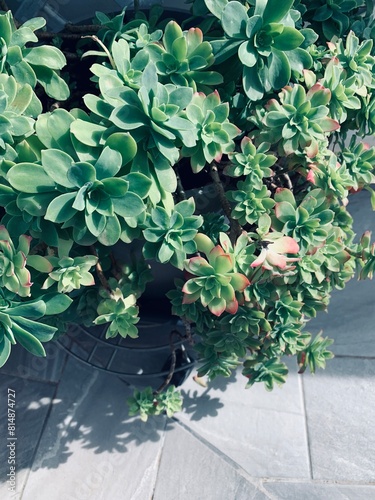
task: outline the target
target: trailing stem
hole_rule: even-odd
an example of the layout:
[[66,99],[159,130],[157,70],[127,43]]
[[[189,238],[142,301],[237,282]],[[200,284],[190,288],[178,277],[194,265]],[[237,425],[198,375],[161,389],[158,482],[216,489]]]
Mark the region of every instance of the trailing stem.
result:
[[96,272],[99,279],[103,287],[112,295],[113,292],[109,284],[107,279],[104,274],[100,261],[98,257],[98,254],[94,246],[90,246],[91,253],[96,256],[98,260],[96,264]]
[[242,228],[238,221],[234,219],[231,215],[232,210],[229,202],[226,197],[224,188],[222,183],[220,177],[217,166],[214,162],[210,164],[210,174],[213,181],[219,197],[222,208],[229,221],[230,225],[230,232],[229,236],[233,245],[235,243],[236,239],[242,232]]

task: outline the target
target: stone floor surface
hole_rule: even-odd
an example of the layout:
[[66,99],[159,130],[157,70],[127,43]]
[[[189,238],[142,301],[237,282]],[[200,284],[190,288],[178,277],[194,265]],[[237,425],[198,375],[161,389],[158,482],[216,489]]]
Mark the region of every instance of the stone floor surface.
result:
[[[336,339],[332,347],[336,357],[314,376],[308,374],[298,375],[295,360],[287,360],[290,373],[285,387],[269,393],[260,385],[245,391],[245,381],[239,372],[228,381],[214,381],[209,388],[200,387],[191,378],[183,384],[184,411],[169,419],[163,416],[149,419],[147,423],[128,416],[125,402],[131,391],[121,379],[88,368],[69,356],[56,345],[47,346],[47,359],[34,358],[15,348],[7,365],[0,370],[0,500],[35,500],[280,500],[375,500],[375,281],[358,282],[353,279],[344,290],[334,293],[329,309],[311,322],[311,331],[324,330],[324,335]],[[351,199],[350,209],[358,220],[356,230],[375,229],[374,216],[369,207],[368,197],[362,193]],[[8,388],[16,393],[16,439],[7,440],[6,413]],[[14,441],[16,456],[16,489],[10,492],[8,457]]]

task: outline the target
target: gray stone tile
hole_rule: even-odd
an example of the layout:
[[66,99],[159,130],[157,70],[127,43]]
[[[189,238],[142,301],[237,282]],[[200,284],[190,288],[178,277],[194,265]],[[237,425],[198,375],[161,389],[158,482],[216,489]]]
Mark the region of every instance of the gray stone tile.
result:
[[[54,385],[35,381],[31,381],[1,374],[0,379],[0,435],[1,439],[0,484],[0,498],[5,499],[11,498],[18,499],[27,477],[28,471],[32,464],[32,460],[44,425],[55,389]],[[14,437],[17,438],[15,442],[16,492],[8,491],[7,475],[11,472],[10,467],[12,463],[8,464],[8,459],[12,459],[11,448],[6,446],[14,441],[8,433],[7,419],[8,413],[8,389],[15,390],[15,433]]]
[[280,500],[299,500],[303,498],[310,500],[369,500],[375,498],[375,486],[371,486],[332,484],[302,483],[277,482],[267,483],[263,484],[265,490],[273,495],[273,498]]
[[307,422],[311,455],[313,478],[340,481],[375,482],[375,428],[374,419],[375,397],[375,360],[371,360],[351,358],[337,358],[330,361],[325,371],[320,371],[314,376],[305,373],[303,380],[305,391]]
[[281,388],[276,387],[273,392],[267,392],[262,384],[256,385],[245,391],[246,380],[239,372],[237,379],[229,384],[227,388],[222,381],[205,390],[191,381],[184,383],[183,390],[185,411],[176,417],[243,468],[250,475],[256,477],[281,477],[310,478],[304,413],[299,376],[296,372],[295,360],[289,360],[290,373],[286,384]]
[[25,488],[22,500],[72,500],[94,499],[99,500],[127,498],[134,500],[143,500],[150,497],[153,490],[167,421],[162,417],[143,424],[140,419],[129,418],[126,400],[130,393],[129,387],[116,377],[88,368],[70,357],[61,380],[53,407],[40,443],[36,457]]
[[[332,299],[328,307],[328,313],[322,312],[308,324],[309,331],[316,333],[322,329],[323,335],[334,339],[335,341],[332,347],[333,352],[338,355],[357,356],[375,356],[375,280],[367,280],[359,281],[355,278],[348,282],[344,290],[335,290],[332,295]],[[349,197],[348,209],[354,218],[354,228],[359,238],[365,230],[372,230],[375,239],[375,214],[371,208],[369,192],[365,191]]]
[[238,469],[230,464],[226,460],[180,425],[176,424],[174,428],[166,434],[165,442],[160,464],[153,500],[191,500],[195,499],[214,500],[222,499],[229,500],[263,500],[271,497],[263,492],[260,481],[245,479]]
[[55,341],[44,344],[46,352],[46,357],[38,357],[31,354],[19,345],[13,346],[11,354],[6,364],[1,368],[0,373],[14,375],[23,378],[36,380],[56,382],[60,380],[61,374],[66,360],[67,354],[61,349]]

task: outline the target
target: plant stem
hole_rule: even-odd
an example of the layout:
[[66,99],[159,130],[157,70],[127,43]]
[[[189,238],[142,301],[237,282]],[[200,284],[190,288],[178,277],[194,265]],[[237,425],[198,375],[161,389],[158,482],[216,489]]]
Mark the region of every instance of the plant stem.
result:
[[64,26],[66,30],[72,33],[83,34],[87,34],[91,32],[95,32],[95,33],[101,29],[101,25],[94,25],[96,24],[88,25],[75,25],[68,23]]
[[175,171],[177,180],[177,192],[179,200],[179,201],[186,200],[187,198],[184,188],[182,184],[180,176],[178,172],[179,171]]
[[[96,271],[99,279],[103,287],[112,295],[112,290],[109,284],[107,279],[104,274],[99,258],[98,259],[96,266]],[[90,246],[91,253],[97,257],[98,257],[98,255],[97,251],[93,245]]]
[[57,33],[39,30],[36,33],[39,39],[42,40],[47,40],[52,39],[56,37],[58,37],[62,39],[73,40],[78,40],[82,38],[82,34],[68,33],[61,32]]
[[231,213],[232,210],[229,202],[225,195],[225,191],[219,175],[217,165],[213,162],[210,166],[210,174],[213,181],[216,189],[218,193],[221,204],[225,214],[229,220],[230,224],[230,232],[229,237],[233,245],[236,239],[242,232],[242,228],[238,221],[232,218]]
[[0,0],[0,10],[7,11],[9,11],[10,10],[7,4],[6,0]]
[[170,334],[170,338],[171,360],[171,364],[169,372],[165,380],[164,381],[156,391],[154,391],[154,395],[160,394],[168,385],[170,382],[173,376],[176,364],[176,350],[175,346],[173,342],[173,335],[177,335],[183,338],[183,335],[179,332],[177,330],[173,330]]
[[188,341],[192,346],[194,342],[191,333],[191,326],[188,321],[184,321],[186,331],[186,335],[181,334],[178,330],[171,331],[170,336],[171,362],[170,370],[166,378],[159,388],[154,392],[154,396],[160,394],[169,384],[173,376],[175,370],[176,364],[176,348],[173,341],[173,336],[176,335],[180,337],[180,339]]

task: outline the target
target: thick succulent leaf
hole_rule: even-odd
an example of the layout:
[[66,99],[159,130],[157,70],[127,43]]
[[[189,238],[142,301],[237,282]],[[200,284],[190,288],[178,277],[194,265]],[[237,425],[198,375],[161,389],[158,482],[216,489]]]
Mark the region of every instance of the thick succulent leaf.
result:
[[106,145],[112,149],[119,152],[122,158],[122,164],[123,166],[129,163],[135,157],[137,150],[137,143],[129,133],[116,132],[110,135],[106,140]]
[[98,124],[83,120],[79,119],[73,121],[71,125],[71,132],[78,140],[84,144],[92,147],[96,147],[100,145],[102,141],[103,134],[107,131],[107,127]]
[[222,12],[221,16],[221,20],[222,26],[224,30],[228,37],[233,38],[246,39],[246,28],[248,20],[247,12],[244,6],[240,3],[236,1],[231,2],[227,3]]
[[15,165],[9,170],[7,178],[12,187],[24,193],[42,193],[51,191],[55,189],[55,183],[47,174],[42,166],[31,163],[20,163]]
[[46,354],[43,346],[40,341],[26,330],[20,326],[13,322],[12,329],[13,333],[17,342],[21,344],[24,348],[32,354],[38,356],[44,357]]
[[[267,0],[264,9],[261,14],[262,15],[264,24],[274,23],[282,20],[290,10],[293,4],[294,0]],[[264,4],[264,2],[257,0],[256,5],[255,14],[258,14],[258,5]]]
[[289,51],[294,49],[300,46],[304,40],[304,36],[296,29],[291,27],[284,27],[284,28],[281,34],[275,37],[273,47],[279,50],[284,51]]
[[121,198],[116,198],[112,199],[114,210],[117,214],[123,217],[136,217],[142,213],[145,209],[145,206],[141,198],[135,193],[131,192],[127,192],[125,196]]
[[287,56],[282,52],[273,48],[270,58],[270,61],[268,66],[268,70],[269,82],[272,88],[276,90],[281,88],[286,85],[289,81],[291,76],[291,69],[288,60]]
[[45,215],[45,219],[58,223],[62,223],[67,221],[71,219],[77,212],[73,205],[76,197],[76,193],[65,193],[55,198],[49,205]]
[[33,65],[39,66],[44,65],[53,70],[59,70],[63,68],[66,64],[66,59],[64,55],[58,48],[51,46],[43,45],[24,50],[23,55],[24,60]]
[[72,159],[68,154],[63,151],[55,149],[48,149],[42,151],[42,164],[46,173],[58,184],[65,187],[70,188],[75,187],[69,180],[67,176],[68,172],[71,167],[73,163]]
[[202,252],[208,256],[211,251],[214,247],[215,246],[211,239],[205,234],[203,233],[198,233],[195,237],[194,239],[197,245],[197,251]]
[[204,0],[205,3],[208,9],[213,15],[219,19],[221,19],[222,12],[225,7],[228,3],[228,0]]
[[53,269],[53,267],[49,261],[44,257],[40,255],[28,255],[27,258],[27,265],[31,267],[40,272],[47,273],[51,272]]
[[117,217],[108,217],[106,226],[104,230],[98,237],[99,242],[106,246],[112,246],[117,243],[120,238],[121,234],[121,226],[119,222]]
[[69,98],[70,92],[69,87],[65,81],[52,69],[48,67],[44,66],[32,66],[38,81],[44,89],[47,95],[51,97],[60,101],[64,101]]
[[8,359],[11,352],[11,343],[9,339],[5,336],[3,336],[0,342],[0,369],[5,364]]
[[46,342],[51,341],[58,328],[48,325],[44,324],[40,321],[36,322],[26,318],[17,317],[16,323],[40,341],[42,342]]

